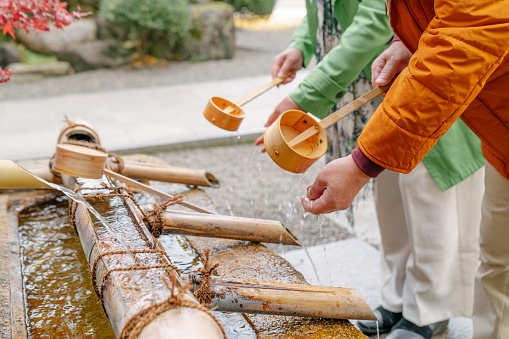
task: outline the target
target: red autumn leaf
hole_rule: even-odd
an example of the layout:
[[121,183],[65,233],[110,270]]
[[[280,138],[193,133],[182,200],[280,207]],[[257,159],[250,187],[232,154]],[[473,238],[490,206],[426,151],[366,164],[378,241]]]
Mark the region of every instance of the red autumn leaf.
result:
[[[57,0],[0,0],[0,25],[3,35],[10,34],[15,40],[15,29],[19,28],[24,30],[28,33],[32,29],[37,32],[50,30],[50,23],[53,22],[58,29],[68,25],[76,19],[80,19],[85,16],[91,13],[84,13],[79,10],[75,12],[68,12],[66,8],[68,3]],[[8,81],[12,73],[8,69],[0,70],[0,83]]]

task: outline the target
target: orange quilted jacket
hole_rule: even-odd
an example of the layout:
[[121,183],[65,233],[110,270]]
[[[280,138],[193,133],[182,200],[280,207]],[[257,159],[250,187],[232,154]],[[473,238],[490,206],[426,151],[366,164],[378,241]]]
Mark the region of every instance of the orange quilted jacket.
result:
[[407,69],[397,78],[381,105],[365,128],[358,142],[360,149],[369,159],[385,168],[404,173],[410,172],[459,116],[481,138],[484,156],[504,177],[509,178],[509,0],[391,0],[388,6],[393,29],[403,42],[414,54]]

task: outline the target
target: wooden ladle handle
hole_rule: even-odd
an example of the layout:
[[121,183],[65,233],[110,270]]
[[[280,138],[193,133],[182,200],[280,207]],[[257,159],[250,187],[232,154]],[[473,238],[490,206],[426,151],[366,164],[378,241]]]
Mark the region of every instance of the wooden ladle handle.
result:
[[[103,173],[113,178],[123,182],[129,185],[161,197],[165,199],[171,199],[175,197],[166,193],[144,184],[134,180],[112,171],[104,168]],[[193,204],[183,201],[182,205],[189,208],[202,213],[215,214],[212,212],[207,210]]]
[[244,105],[252,100],[265,92],[275,86],[280,84],[290,75],[295,71],[292,71],[283,77],[277,77],[267,84],[266,84],[242,99],[235,103],[239,106],[239,107]]
[[[283,77],[277,77],[275,78],[270,82],[264,85],[255,91],[251,93],[237,102],[235,104],[239,107],[243,106],[244,105],[270,89],[275,86],[280,84],[289,76],[296,71],[291,71]],[[231,114],[235,109],[232,104],[224,109],[224,113]]]
[[[319,125],[324,129],[343,118],[362,106],[375,98],[389,89],[392,83],[392,82],[387,85],[374,88],[355,100],[346,105],[342,107],[319,122]],[[318,132],[318,127],[314,126],[309,128],[288,142],[289,147],[293,147],[302,142]]]

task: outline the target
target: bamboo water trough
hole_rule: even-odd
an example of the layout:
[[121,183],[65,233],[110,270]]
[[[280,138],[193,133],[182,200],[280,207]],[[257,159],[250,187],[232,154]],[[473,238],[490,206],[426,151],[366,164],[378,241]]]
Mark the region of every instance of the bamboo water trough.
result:
[[[208,312],[199,306],[191,293],[182,288],[182,282],[179,278],[166,287],[161,282],[171,269],[169,258],[162,255],[162,248],[159,242],[149,234],[137,216],[138,210],[132,202],[124,200],[123,205],[127,213],[132,216],[127,224],[100,226],[92,219],[88,210],[81,204],[73,204],[72,221],[81,240],[85,254],[94,274],[94,282],[117,337],[126,337],[134,324],[147,323],[138,335],[141,338],[178,337],[195,338],[223,338],[220,326]],[[281,330],[281,337],[289,338],[298,337],[311,327],[323,326],[325,333],[331,333],[332,337],[346,331],[349,338],[364,337],[347,322],[342,321],[328,322],[320,319],[303,321],[298,318],[279,318],[275,315],[261,315],[260,313],[299,315],[308,317],[353,318],[373,319],[374,315],[360,295],[346,289],[336,292],[345,297],[339,310],[341,314],[323,314],[324,303],[316,302],[314,311],[309,308],[304,312],[298,302],[308,292],[326,292],[326,299],[330,299],[332,289],[305,286],[302,276],[281,258],[258,243],[188,236],[186,238],[203,258],[205,248],[211,249],[211,263],[221,262],[221,266],[216,269],[217,277],[212,278],[212,295],[214,302],[221,310],[257,313],[253,316],[243,315],[256,331],[259,338],[276,338],[277,328]],[[156,303],[163,303],[175,290],[182,291],[181,297],[185,302],[179,307],[169,309],[159,314],[150,321],[139,319],[140,314],[144,314]],[[66,175],[61,175],[64,185],[71,189],[88,188],[79,194],[91,194],[105,189],[98,185],[108,179],[85,180]],[[203,194],[196,190],[186,191],[186,197],[204,204]],[[275,302],[282,299],[281,291],[285,293],[288,305],[294,305],[282,311],[282,307]],[[111,208],[111,197],[108,202],[100,201],[93,203],[96,208]],[[128,249],[116,240],[118,231],[129,243]],[[261,290],[275,293],[264,298],[258,298]],[[279,268],[276,272],[266,265],[264,258]],[[275,305],[274,311],[268,310],[266,305]],[[188,323],[201,324],[190,329]],[[132,261],[129,271],[123,268]],[[283,284],[278,285],[271,282],[276,280]],[[175,211],[169,213],[190,214]],[[291,323],[292,331],[286,326]],[[227,282],[219,277],[227,277]],[[234,300],[244,300],[241,304]],[[241,263],[232,265],[227,262]]]

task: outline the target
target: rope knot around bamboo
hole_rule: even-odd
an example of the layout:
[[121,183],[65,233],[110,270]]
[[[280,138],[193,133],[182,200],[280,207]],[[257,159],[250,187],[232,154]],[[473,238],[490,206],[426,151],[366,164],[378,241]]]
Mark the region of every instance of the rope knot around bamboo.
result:
[[197,309],[206,313],[214,320],[222,332],[223,336],[226,338],[225,330],[221,324],[208,308],[184,297],[186,291],[191,287],[187,284],[180,287],[177,286],[177,280],[174,273],[170,275],[171,281],[165,276],[163,280],[170,292],[170,296],[164,301],[154,304],[131,317],[125,325],[120,334],[118,339],[133,339],[137,338],[143,329],[154,319],[160,314],[168,310],[179,307],[185,307]]
[[210,267],[210,258],[209,260],[210,249],[205,247],[204,252],[205,257],[204,259],[204,263],[203,267],[202,267],[197,270],[201,275],[201,280],[199,285],[194,292],[194,295],[199,302],[204,305],[208,306],[212,303],[211,281],[212,271],[220,265],[218,263]]
[[[86,199],[97,199],[102,201],[114,197],[121,197],[129,199],[135,204],[142,217],[142,220],[149,231],[154,237],[158,238],[162,233],[164,226],[164,220],[162,216],[166,209],[170,206],[182,203],[184,198],[182,194],[178,194],[164,202],[163,203],[155,204],[153,210],[147,213],[145,213],[134,196],[133,192],[126,187],[109,186],[102,182],[103,189],[110,190],[112,193],[101,193],[91,194],[83,196]],[[76,202],[69,200],[69,214],[70,224],[76,229],[74,222],[74,218],[77,206]],[[74,192],[78,192],[82,190],[86,190],[89,188],[79,188]],[[130,215],[132,222],[136,222],[134,216]],[[125,202],[123,199],[122,201],[125,206]]]

